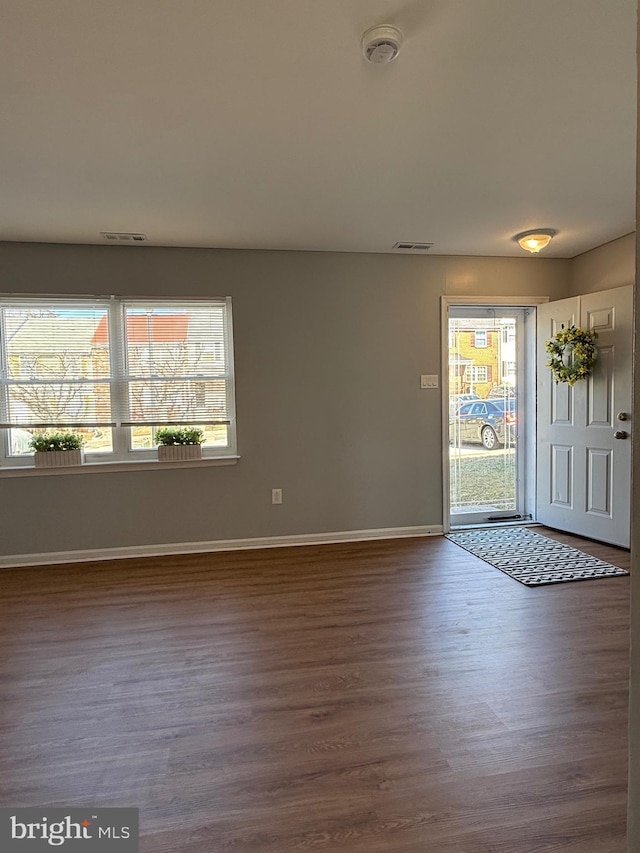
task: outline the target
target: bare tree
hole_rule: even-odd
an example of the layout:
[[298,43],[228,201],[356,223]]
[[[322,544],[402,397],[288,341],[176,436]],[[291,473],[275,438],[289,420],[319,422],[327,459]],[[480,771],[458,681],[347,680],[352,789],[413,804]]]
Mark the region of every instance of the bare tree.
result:
[[[197,372],[202,362],[202,353],[188,345],[186,341],[174,342],[170,344],[156,344],[152,347],[146,346],[130,346],[128,352],[129,359],[128,370],[130,376],[141,377],[132,382],[130,388],[130,401],[132,421],[156,420],[159,416],[167,421],[182,420],[189,420],[195,415],[198,405],[198,387],[204,380],[195,380],[188,377]],[[187,377],[182,382],[178,381],[179,377]]]
[[52,423],[76,420],[84,414],[86,403],[86,392],[82,385],[69,383],[69,380],[78,378],[82,374],[79,355],[66,353],[49,354],[45,357],[20,355],[20,369],[16,379],[23,380],[25,384],[11,385],[9,389],[10,401],[24,404],[40,422]]

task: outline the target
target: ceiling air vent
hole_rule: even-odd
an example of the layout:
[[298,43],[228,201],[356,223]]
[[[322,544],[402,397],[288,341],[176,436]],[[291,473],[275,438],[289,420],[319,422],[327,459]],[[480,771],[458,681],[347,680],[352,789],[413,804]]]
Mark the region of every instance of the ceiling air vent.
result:
[[141,243],[147,241],[146,235],[139,233],[115,232],[100,232],[103,239],[109,242]]
[[398,242],[392,247],[396,250],[415,252],[425,252],[430,250],[434,244],[425,242]]

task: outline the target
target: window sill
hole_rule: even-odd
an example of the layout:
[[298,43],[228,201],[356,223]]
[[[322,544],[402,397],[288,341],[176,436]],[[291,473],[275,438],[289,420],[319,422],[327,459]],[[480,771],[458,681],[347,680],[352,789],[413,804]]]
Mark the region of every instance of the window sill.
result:
[[0,468],[0,478],[12,477],[51,476],[131,471],[224,466],[235,465],[239,461],[240,457],[236,455],[232,456],[197,459],[199,460],[161,462],[157,460],[120,461],[110,462],[86,462],[81,465],[44,468],[21,466]]

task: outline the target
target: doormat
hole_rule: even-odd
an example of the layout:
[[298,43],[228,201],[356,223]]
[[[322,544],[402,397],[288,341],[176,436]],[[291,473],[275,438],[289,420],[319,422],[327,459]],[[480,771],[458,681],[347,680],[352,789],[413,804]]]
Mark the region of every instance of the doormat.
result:
[[525,585],[535,586],[616,576],[628,576],[629,572],[582,552],[577,549],[536,533],[526,528],[514,527],[475,530],[447,534],[446,538]]

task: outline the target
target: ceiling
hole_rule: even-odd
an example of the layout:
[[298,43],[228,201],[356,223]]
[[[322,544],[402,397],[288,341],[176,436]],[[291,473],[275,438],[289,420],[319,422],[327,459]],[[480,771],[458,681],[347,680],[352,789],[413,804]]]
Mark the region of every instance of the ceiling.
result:
[[[267,0],[0,0],[0,87],[3,129],[0,138],[0,240],[102,244],[102,231],[144,232],[150,245],[391,253],[397,241],[434,242],[431,254],[521,256],[514,233],[542,226],[559,231],[544,256],[571,257],[635,230],[636,86],[636,0]],[[363,59],[360,42],[364,30],[379,23],[396,24],[405,34],[400,56],[389,65],[372,65]]]

